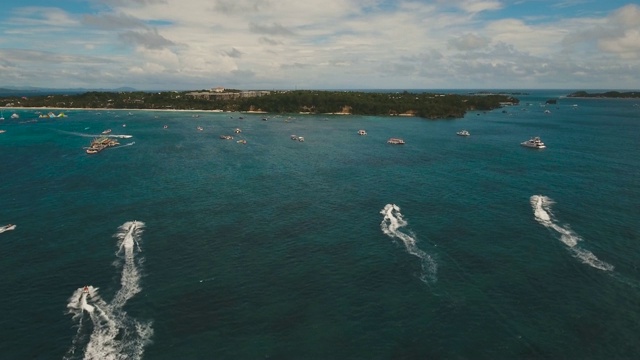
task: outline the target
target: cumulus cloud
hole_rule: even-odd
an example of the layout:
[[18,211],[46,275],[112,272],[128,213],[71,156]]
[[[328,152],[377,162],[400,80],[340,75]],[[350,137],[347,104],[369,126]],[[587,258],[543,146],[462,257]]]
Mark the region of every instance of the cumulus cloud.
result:
[[120,13],[118,14],[87,15],[82,17],[83,24],[105,29],[112,29],[116,30],[136,28],[143,28],[147,27],[145,23],[139,19],[129,15]]
[[452,47],[458,50],[463,51],[473,50],[485,47],[490,43],[490,39],[483,36],[479,36],[475,34],[466,34],[452,39],[448,42]]
[[177,44],[167,39],[158,33],[157,29],[152,30],[144,31],[127,31],[120,34],[118,37],[126,43],[137,46],[140,46],[151,49],[160,49]]
[[262,25],[254,23],[249,23],[249,31],[253,33],[266,35],[273,36],[291,36],[295,35],[294,32],[286,28],[278,23],[274,23],[270,25]]
[[235,48],[233,48],[229,51],[225,52],[226,55],[233,58],[238,58],[242,57],[242,52],[241,52]]

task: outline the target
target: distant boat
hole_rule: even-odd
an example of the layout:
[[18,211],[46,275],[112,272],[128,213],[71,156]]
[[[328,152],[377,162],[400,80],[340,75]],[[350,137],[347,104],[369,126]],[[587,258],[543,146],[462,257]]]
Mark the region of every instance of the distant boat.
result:
[[197,128],[198,131],[203,131],[203,127],[199,126]]
[[389,138],[387,141],[388,144],[404,145],[405,143],[403,139],[397,138]]
[[5,130],[0,130],[0,133],[4,133],[7,131]]
[[297,139],[299,138],[295,135],[291,135],[290,138],[295,141],[299,140]]
[[101,133],[104,135],[109,134],[113,131],[110,129],[106,129],[108,130],[105,130]]
[[541,140],[539,137],[534,137],[522,143],[520,145],[531,148],[542,149],[546,148],[546,146]]
[[361,129],[362,130],[358,130],[358,134],[361,135],[367,135],[367,132],[365,130]]
[[237,128],[233,131],[237,134],[241,133],[241,129]]
[[237,143],[242,144],[246,144],[247,142],[246,140],[242,139],[240,140],[238,140]]
[[305,141],[304,137],[300,136],[298,138],[299,143],[300,142],[304,142]]
[[16,113],[14,113],[11,115],[11,119],[18,119],[19,117],[20,116]]
[[164,129],[168,129],[168,125],[164,125],[163,127]]
[[466,130],[462,130],[456,133],[456,134],[460,136],[468,136],[471,134]]
[[16,225],[12,224],[7,224],[7,225],[0,227],[0,233],[2,233],[6,231],[14,230],[16,227]]
[[2,120],[6,120],[5,119],[3,115],[3,112],[0,112],[0,121]]

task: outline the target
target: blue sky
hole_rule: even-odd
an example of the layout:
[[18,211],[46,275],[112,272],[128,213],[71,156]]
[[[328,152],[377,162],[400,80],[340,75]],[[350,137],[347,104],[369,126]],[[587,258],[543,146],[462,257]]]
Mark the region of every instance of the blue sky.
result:
[[125,86],[143,90],[179,90],[204,89],[219,86],[242,89],[431,88],[550,88],[573,89],[640,89],[640,5],[639,1],[561,0],[272,0],[61,0],[56,2],[40,0],[4,0],[0,18],[0,86],[28,86],[66,88],[115,88]]

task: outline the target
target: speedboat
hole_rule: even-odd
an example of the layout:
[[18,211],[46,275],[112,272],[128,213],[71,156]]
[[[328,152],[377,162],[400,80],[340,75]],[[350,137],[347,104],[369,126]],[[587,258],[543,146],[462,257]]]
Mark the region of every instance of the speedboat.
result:
[[298,138],[299,143],[300,142],[304,142],[304,137],[300,136]]
[[242,139],[240,140],[238,140],[237,143],[242,144],[246,144],[247,142],[246,140]]
[[298,137],[295,135],[291,135],[290,138],[295,141],[296,140],[298,140]]
[[367,132],[365,130],[361,129],[362,130],[358,130],[358,134],[361,135],[367,135]]
[[203,131],[203,128],[200,126],[198,126],[197,129],[199,131]]
[[105,135],[111,133],[112,130],[110,129],[106,129],[108,130],[105,130],[101,133]]
[[220,135],[220,139],[228,140],[232,140],[233,138],[233,136],[229,135]]
[[456,134],[460,136],[468,136],[471,134],[466,130],[462,130],[456,133]]
[[168,129],[168,125],[164,125],[163,128],[164,129]]
[[14,113],[11,115],[11,119],[18,119],[19,117],[20,116],[16,113]]
[[538,149],[542,149],[546,148],[545,144],[543,143],[539,137],[534,137],[520,144],[523,146]]
[[7,131],[5,130],[0,130],[0,133],[4,133]]
[[241,129],[237,128],[233,131],[237,134],[241,133]]
[[405,144],[404,140],[399,138],[389,138],[387,141],[388,144],[394,144],[401,145]]
[[7,231],[14,230],[16,227],[16,225],[12,224],[7,224],[7,225],[0,227],[0,233]]

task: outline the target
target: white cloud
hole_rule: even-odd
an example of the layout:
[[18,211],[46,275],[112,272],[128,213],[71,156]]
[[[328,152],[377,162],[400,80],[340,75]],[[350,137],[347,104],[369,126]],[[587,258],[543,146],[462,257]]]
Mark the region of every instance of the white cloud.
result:
[[[63,73],[69,78],[56,86],[67,86],[67,82],[94,84],[101,81],[118,86],[130,86],[142,89],[167,87],[200,89],[220,85],[244,88],[329,87],[393,87],[503,87],[510,83],[523,87],[549,87],[550,83],[569,85],[592,81],[599,86],[605,73],[613,81],[637,87],[640,82],[640,7],[631,5],[599,15],[564,17],[511,15],[509,2],[494,0],[444,0],[430,1],[408,0],[214,0],[136,0],[91,0],[98,5],[95,12],[80,14],[58,8],[25,7],[8,10],[13,19],[9,25],[0,21],[0,55],[13,54],[3,58],[0,85],[49,85]],[[22,62],[25,51],[31,51],[29,60]],[[567,0],[559,10],[571,5]]]

